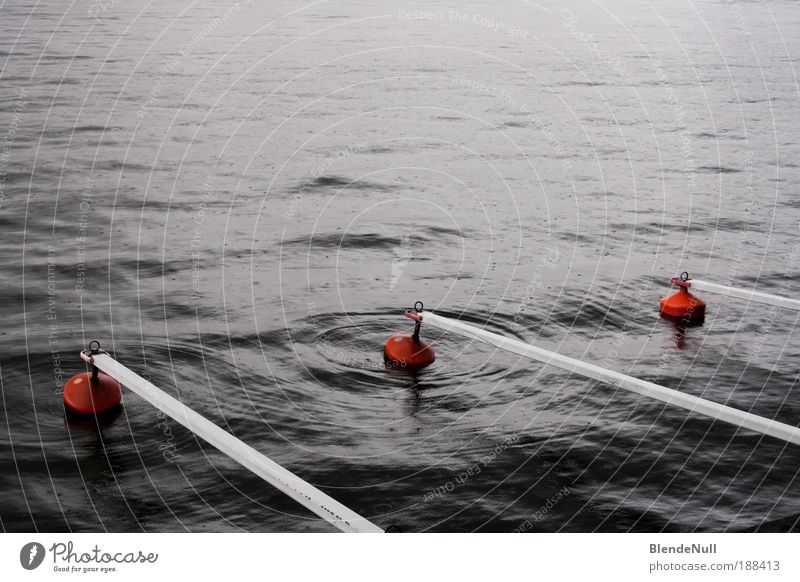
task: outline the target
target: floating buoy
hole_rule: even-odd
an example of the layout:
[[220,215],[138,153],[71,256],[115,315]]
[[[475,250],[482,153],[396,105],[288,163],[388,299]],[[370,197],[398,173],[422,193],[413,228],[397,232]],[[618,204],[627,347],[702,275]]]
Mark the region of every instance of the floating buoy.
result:
[[81,356],[88,363],[92,364],[92,371],[80,373],[70,378],[64,386],[63,395],[64,404],[68,411],[80,415],[96,415],[113,409],[121,403],[121,389],[119,383],[108,375],[101,373],[94,365],[91,357],[91,353],[101,353],[98,342],[92,342],[91,346],[97,343],[96,348],[90,348],[90,355],[82,352]]
[[688,273],[684,272],[680,277],[671,279],[671,282],[680,288],[676,293],[660,299],[660,311],[661,315],[686,321],[698,321],[704,318],[706,303],[704,300],[688,291],[691,286]]
[[397,334],[390,337],[386,344],[385,350],[386,359],[392,364],[396,366],[409,367],[423,367],[432,363],[435,359],[435,353],[429,344],[423,340],[404,334]]
[[385,346],[384,352],[387,362],[394,366],[417,368],[427,366],[435,361],[435,353],[431,346],[419,337],[422,318],[417,314],[424,309],[422,302],[417,302],[413,311],[406,311],[405,316],[415,321],[415,327],[413,335],[401,334],[396,334],[390,337]]

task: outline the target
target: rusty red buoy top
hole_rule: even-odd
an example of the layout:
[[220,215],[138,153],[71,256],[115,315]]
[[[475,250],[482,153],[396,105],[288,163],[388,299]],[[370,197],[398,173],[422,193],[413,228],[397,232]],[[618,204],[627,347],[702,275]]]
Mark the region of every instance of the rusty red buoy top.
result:
[[430,344],[419,337],[422,320],[420,313],[423,309],[423,303],[418,301],[415,305],[413,311],[409,310],[405,312],[405,316],[415,321],[415,328],[412,335],[402,334],[391,335],[385,346],[384,353],[386,361],[394,366],[414,368],[424,367],[432,363],[435,359],[435,354]]
[[705,315],[706,301],[688,291],[691,286],[690,278],[687,272],[683,272],[680,277],[672,278],[671,283],[680,287],[676,293],[660,299],[660,312],[662,316],[680,319],[686,321],[698,321],[703,319]]

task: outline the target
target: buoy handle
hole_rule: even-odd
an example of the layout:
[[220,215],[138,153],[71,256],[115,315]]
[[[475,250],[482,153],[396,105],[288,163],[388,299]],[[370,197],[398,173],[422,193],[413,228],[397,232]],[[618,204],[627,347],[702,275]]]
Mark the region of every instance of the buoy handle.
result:
[[415,328],[412,337],[414,341],[419,341],[420,327],[421,327],[422,317],[420,314],[423,311],[424,307],[423,303],[420,300],[414,303],[413,311],[410,309],[405,311],[404,314],[406,317],[415,321]]
[[90,343],[88,348],[80,352],[80,356],[82,360],[91,365],[94,365],[93,355],[102,354],[109,355],[105,350],[101,349],[100,344],[97,340],[90,341]]
[[100,344],[96,339],[90,342],[88,349],[81,351],[80,356],[83,361],[92,366],[92,374],[91,378],[92,384],[96,384],[99,379],[99,371],[95,364],[92,356],[99,354],[107,354],[107,351],[101,349]]
[[409,309],[404,312],[405,316],[417,322],[421,322],[423,318],[419,315],[424,309],[424,304],[420,301],[416,301],[414,305],[413,310]]
[[672,284],[676,285],[683,288],[687,288],[691,287],[690,277],[688,272],[683,271],[679,277],[673,277],[671,280]]

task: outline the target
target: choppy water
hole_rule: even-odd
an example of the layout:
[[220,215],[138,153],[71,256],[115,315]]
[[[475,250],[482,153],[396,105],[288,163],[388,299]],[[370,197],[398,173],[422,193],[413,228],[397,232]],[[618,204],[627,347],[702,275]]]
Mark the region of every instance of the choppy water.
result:
[[705,325],[682,330],[657,317],[658,298],[668,292],[667,278],[684,270],[704,279],[796,297],[800,284],[800,89],[798,83],[800,12],[795,1],[730,1],[437,3],[351,2],[86,2],[68,4],[21,1],[0,4],[0,57],[2,277],[0,372],[2,380],[0,520],[3,530],[171,530],[328,531],[329,527],[128,392],[122,413],[100,425],[65,419],[59,386],[81,367],[77,350],[95,338],[130,367],[374,522],[408,531],[715,531],[748,529],[774,519],[795,527],[800,509],[798,448],[719,424],[429,328],[422,333],[435,344],[438,361],[416,377],[382,367],[382,345],[390,334],[411,328],[401,311],[420,299],[429,308],[563,353],[796,425],[800,424],[797,314],[710,295]]

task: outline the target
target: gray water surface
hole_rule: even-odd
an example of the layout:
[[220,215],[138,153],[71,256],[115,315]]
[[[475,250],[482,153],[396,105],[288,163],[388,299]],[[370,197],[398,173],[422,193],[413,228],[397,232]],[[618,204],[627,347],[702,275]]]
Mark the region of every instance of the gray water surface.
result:
[[800,84],[800,8],[791,1],[417,2],[93,2],[9,1],[0,4],[0,144],[1,301],[0,527],[9,531],[328,531],[330,527],[129,392],[118,415],[98,423],[65,418],[60,386],[83,367],[77,352],[94,338],[132,369],[381,527],[397,525],[404,531],[730,531],[778,520],[791,530],[800,515],[799,449],[429,328],[422,331],[438,352],[435,364],[416,375],[383,367],[382,346],[391,334],[412,329],[401,313],[419,299],[434,311],[552,350],[794,425],[800,425],[798,314],[711,295],[704,325],[681,328],[658,317],[658,301],[681,270],[708,281],[796,297],[800,286]]

